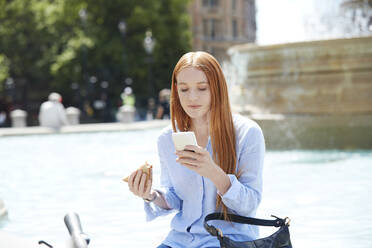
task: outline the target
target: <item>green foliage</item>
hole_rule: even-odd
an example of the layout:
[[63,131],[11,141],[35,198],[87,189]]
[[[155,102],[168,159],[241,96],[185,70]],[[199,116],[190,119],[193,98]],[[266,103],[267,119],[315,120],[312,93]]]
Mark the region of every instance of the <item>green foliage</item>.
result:
[[36,90],[41,87],[47,87],[48,83],[51,79],[49,72],[50,61],[53,59],[53,54],[49,53],[55,37],[44,23],[47,22],[47,17],[40,12],[41,5],[47,6],[47,1],[32,0],[26,1],[15,0],[13,1],[2,1],[0,11],[0,45],[0,52],[7,57],[9,66],[9,74],[21,88],[32,89]]
[[[123,81],[129,77],[133,79],[133,89],[138,103],[145,104],[145,99],[151,95],[148,86],[148,76],[149,60],[143,46],[146,31],[151,30],[156,43],[152,56],[152,81],[155,86],[155,93],[165,87],[170,87],[170,80],[173,67],[181,55],[191,49],[191,35],[187,8],[189,1],[181,0],[140,0],[136,1],[128,0],[23,0],[0,0],[0,55],[0,85],[8,76],[13,77],[16,85],[22,81],[28,92],[22,99],[26,102],[28,97],[35,101],[41,101],[52,90],[60,91],[64,95],[65,105],[73,104],[73,91],[71,87],[72,83],[78,84],[83,97],[93,100],[100,96],[96,93],[100,90],[100,82],[105,81],[109,82],[108,94],[115,106],[124,87]],[[126,33],[123,37],[118,29],[118,23],[123,20],[127,23]],[[82,9],[86,9],[87,15],[85,20],[78,15]],[[93,76],[98,79],[97,84],[90,84],[88,79]]]
[[[7,56],[3,56],[5,55],[0,54],[0,82],[5,82],[9,75],[9,62],[6,57]],[[0,93],[4,90],[3,87],[3,83],[0,83]]]

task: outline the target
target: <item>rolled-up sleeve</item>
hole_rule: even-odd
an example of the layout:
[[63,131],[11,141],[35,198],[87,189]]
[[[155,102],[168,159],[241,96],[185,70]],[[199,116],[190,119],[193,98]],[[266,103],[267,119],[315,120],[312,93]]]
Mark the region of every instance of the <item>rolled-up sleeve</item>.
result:
[[161,169],[161,176],[160,181],[162,188],[156,190],[163,195],[170,209],[164,209],[160,207],[153,203],[144,203],[144,207],[146,214],[146,221],[150,221],[154,219],[159,216],[167,215],[175,210],[181,210],[182,202],[175,192],[170,179],[168,170],[167,165],[167,161],[165,152],[164,152],[167,146],[166,141],[162,140],[162,136],[159,136],[157,144],[159,157]]
[[262,188],[262,173],[264,160],[265,146],[264,138],[260,128],[257,124],[249,129],[244,139],[243,146],[238,157],[238,172],[239,178],[232,174],[228,174],[231,184],[230,188],[222,196],[222,200],[225,205],[234,212],[239,215],[248,216],[255,212],[261,200]]

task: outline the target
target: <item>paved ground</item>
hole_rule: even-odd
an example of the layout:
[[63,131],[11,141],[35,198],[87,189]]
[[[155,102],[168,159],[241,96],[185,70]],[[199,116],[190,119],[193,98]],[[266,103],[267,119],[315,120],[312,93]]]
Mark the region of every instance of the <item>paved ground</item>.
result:
[[[0,242],[1,248],[47,248],[49,247],[44,244],[38,244],[39,240],[31,239],[22,237],[8,232],[2,231],[0,231]],[[62,244],[58,244],[52,243],[50,244],[55,248],[71,248],[73,247],[70,240],[69,240],[67,236],[66,237],[66,242]]]
[[[265,138],[267,149],[278,150],[303,149],[372,149],[372,114],[346,115],[281,115],[267,114],[265,115],[256,115],[246,116],[257,122],[262,128]],[[140,130],[151,128],[161,128],[170,124],[170,120],[154,120],[152,121],[144,121],[125,124],[119,123],[84,124],[73,126],[67,126],[58,131],[52,129],[40,127],[14,128],[0,128],[0,136],[30,135],[43,134],[68,133],[97,132],[117,131]]]
[[[72,126],[66,126],[57,131],[49,128],[41,127],[10,128],[0,128],[0,137],[11,136],[34,135],[46,134],[67,133],[99,132],[121,131],[138,130],[142,130],[152,128],[161,128],[166,126],[170,124],[170,120],[154,120],[152,121],[145,121],[130,123],[111,123],[89,124],[83,124]],[[39,248],[46,247],[48,246],[38,244],[38,240],[30,239],[7,232],[0,230],[0,248]],[[70,241],[66,235],[66,243],[62,244],[51,244],[56,248],[68,248],[72,247]]]
[[88,124],[83,124],[63,127],[59,130],[55,130],[50,128],[35,126],[36,127],[14,128],[0,128],[0,136],[8,136],[31,135],[47,134],[64,133],[73,133],[94,132],[121,131],[138,130],[142,130],[152,128],[161,128],[166,126],[170,124],[170,120],[153,120],[151,121],[145,121],[129,123],[110,123]]

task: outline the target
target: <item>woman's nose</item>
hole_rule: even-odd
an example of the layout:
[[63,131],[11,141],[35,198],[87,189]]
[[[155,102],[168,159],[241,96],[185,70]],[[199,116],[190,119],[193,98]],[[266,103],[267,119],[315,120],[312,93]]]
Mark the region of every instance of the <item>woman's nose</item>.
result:
[[194,101],[192,100],[197,100],[198,98],[198,94],[195,90],[191,90],[189,96],[189,100]]

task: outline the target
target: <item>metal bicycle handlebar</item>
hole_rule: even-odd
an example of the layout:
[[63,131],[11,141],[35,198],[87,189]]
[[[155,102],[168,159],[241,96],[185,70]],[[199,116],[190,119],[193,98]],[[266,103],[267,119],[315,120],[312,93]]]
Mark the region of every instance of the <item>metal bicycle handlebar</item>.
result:
[[88,248],[88,243],[89,245],[90,240],[89,236],[83,232],[81,225],[80,219],[78,214],[74,213],[69,213],[64,217],[64,221],[71,237],[73,244],[75,248]]
[[[88,244],[90,243],[90,239],[88,235],[83,232],[81,225],[80,219],[78,214],[74,213],[69,213],[65,215],[64,220],[65,223],[71,237],[71,242],[68,247],[75,248],[88,248]],[[53,248],[53,246],[45,241],[41,240],[37,243],[40,245],[46,246],[50,248]]]

